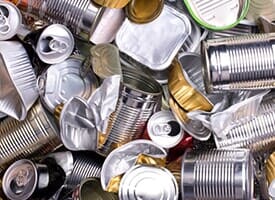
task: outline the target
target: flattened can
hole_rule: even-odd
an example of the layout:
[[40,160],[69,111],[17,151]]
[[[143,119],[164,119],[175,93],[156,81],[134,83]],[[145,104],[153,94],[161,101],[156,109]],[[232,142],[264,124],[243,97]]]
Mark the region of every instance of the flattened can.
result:
[[120,184],[119,191],[119,200],[137,200],[141,199],[160,200],[178,200],[179,192],[177,183],[175,178],[170,171],[165,168],[161,167],[156,167],[144,165],[136,165],[126,172],[123,177]]
[[109,192],[107,192],[103,190],[99,179],[97,178],[87,178],[86,180],[85,178],[75,190],[72,195],[72,200],[118,200],[118,198],[117,194]]
[[159,111],[154,114],[149,120],[147,125],[147,129],[150,139],[157,144],[163,147],[164,148],[172,148],[179,144],[184,136],[184,132],[172,113],[169,111]]

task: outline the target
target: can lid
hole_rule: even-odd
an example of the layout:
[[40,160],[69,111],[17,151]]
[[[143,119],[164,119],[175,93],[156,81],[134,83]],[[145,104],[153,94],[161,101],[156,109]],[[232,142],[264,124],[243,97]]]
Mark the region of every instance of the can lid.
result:
[[147,23],[152,21],[158,17],[161,13],[164,5],[164,0],[149,0],[151,1],[145,0],[133,0],[127,5],[126,10],[126,14],[128,18],[132,21],[136,23]]
[[177,183],[175,178],[170,171],[165,168],[161,167],[156,167],[144,165],[136,165],[126,172],[121,181],[119,191],[119,200],[136,200],[140,199],[161,200],[178,200],[179,191]]
[[24,159],[16,162],[11,165],[7,170],[4,175],[3,180],[3,190],[5,194],[9,199],[18,200],[26,200],[30,198],[30,197],[34,192],[36,188],[38,181],[38,174],[35,166],[33,162],[29,160]]
[[3,1],[1,1],[0,4],[0,40],[6,40],[10,39],[16,35],[22,23],[22,16],[18,8],[14,5],[10,3]]
[[179,144],[182,139],[184,135],[184,132],[174,116],[171,111],[160,111],[156,113],[149,119],[149,121],[147,127],[148,133],[151,140],[157,144],[165,148],[170,148],[174,147],[178,144]]
[[40,36],[36,46],[36,52],[40,59],[44,62],[48,64],[54,64],[59,63],[67,59],[72,53],[75,45],[74,38],[72,34],[69,29],[65,26],[60,24],[54,24],[49,26],[44,30]]

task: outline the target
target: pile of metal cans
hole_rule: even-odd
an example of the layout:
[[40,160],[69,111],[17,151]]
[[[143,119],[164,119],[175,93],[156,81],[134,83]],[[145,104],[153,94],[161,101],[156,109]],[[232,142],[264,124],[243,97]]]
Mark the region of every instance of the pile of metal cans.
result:
[[275,10],[275,0],[45,0],[0,0],[0,200],[180,200],[262,200],[275,199]]

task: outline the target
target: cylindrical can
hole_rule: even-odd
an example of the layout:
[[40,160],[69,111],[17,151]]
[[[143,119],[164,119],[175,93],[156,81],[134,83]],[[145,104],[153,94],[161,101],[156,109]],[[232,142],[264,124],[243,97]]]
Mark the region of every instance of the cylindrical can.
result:
[[32,155],[42,155],[50,152],[60,145],[60,141],[58,137],[58,129],[53,117],[44,109],[39,100],[32,108],[28,113],[27,117],[24,121],[20,122],[16,120],[9,118],[5,119],[0,125],[0,164],[2,168],[4,164],[9,163],[16,159],[24,157],[28,157]]
[[119,194],[119,200],[136,200],[140,199],[161,200],[178,200],[179,192],[177,183],[175,178],[170,171],[163,167],[157,167],[146,165],[136,165],[126,172],[123,177],[120,183]]
[[94,153],[83,152],[81,153],[74,153],[73,156],[74,160],[73,165],[73,169],[66,181],[66,184],[71,187],[74,187],[81,183],[83,179],[91,177],[95,177],[99,178],[101,173],[101,169],[103,164],[103,158],[99,156]]
[[99,179],[95,178],[88,178],[84,180],[80,183],[80,184],[74,191],[72,196],[72,200],[118,200],[118,198],[117,194],[109,192],[107,192],[103,190]]
[[60,167],[50,159],[42,161],[44,163],[35,163],[29,160],[23,159],[24,160],[19,160],[12,164],[7,170],[4,175],[3,180],[3,190],[6,195],[9,199],[16,200],[26,200],[32,197],[43,197],[43,198],[52,196],[59,188],[64,183],[65,179],[65,174],[61,167]]
[[219,137],[215,135],[215,142],[218,149],[224,148],[229,149],[236,148],[249,148],[253,152],[257,152],[268,151],[274,148],[275,140],[275,109],[274,102],[262,102],[260,106],[258,114],[247,121],[236,126],[229,130],[225,137]]
[[99,137],[99,147],[97,152],[101,154],[106,155],[112,150],[117,147],[122,145],[134,139],[140,138],[146,127],[146,124],[150,117],[154,112],[160,108],[161,102],[161,87],[156,81],[149,77],[130,70],[125,70],[123,76],[123,82],[121,86],[118,102],[115,110],[110,116],[106,133],[101,133]]
[[157,144],[163,147],[164,148],[172,148],[176,146],[176,145],[180,143],[184,135],[184,131],[182,129],[180,125],[176,120],[173,114],[169,111],[161,111],[154,113],[149,120],[147,125],[147,129],[150,139]]
[[275,72],[274,68],[275,62],[274,54],[275,36],[274,32],[269,34],[248,34],[250,35],[221,39],[214,39],[203,42],[202,50],[204,63],[204,80],[206,89],[208,93],[215,92],[233,90],[250,90],[274,88],[275,82]]
[[238,150],[212,150],[205,152],[197,152],[188,151],[184,154],[181,171],[181,185],[182,199],[195,200],[219,200],[223,199],[230,200],[249,200],[253,199],[254,184],[253,171],[253,166],[252,157],[249,151],[244,149]]

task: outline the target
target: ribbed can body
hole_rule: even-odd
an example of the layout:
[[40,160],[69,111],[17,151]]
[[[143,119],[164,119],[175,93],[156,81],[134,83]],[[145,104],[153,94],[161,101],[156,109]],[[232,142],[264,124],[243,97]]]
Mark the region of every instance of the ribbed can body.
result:
[[249,200],[253,199],[253,165],[250,153],[248,150],[241,149],[239,150],[213,150],[197,153],[189,151],[184,154],[182,165],[182,180],[181,178],[182,196],[183,200],[229,200]]
[[274,148],[275,142],[275,106],[271,101],[266,103],[262,103],[259,109],[258,115],[245,122],[232,128],[227,134],[225,138],[220,138],[215,135],[215,141],[217,148],[224,148],[228,149],[237,148],[249,148],[253,152],[258,152],[270,150]]
[[237,90],[244,89],[249,90],[274,88],[275,82],[275,34],[271,33],[272,34],[251,34],[244,36],[221,39],[217,39],[209,40],[203,43],[204,68],[204,78],[206,89],[210,92],[229,90]]
[[66,183],[70,186],[74,187],[81,183],[82,180],[86,178],[92,177],[96,177],[99,178],[101,173],[101,169],[103,164],[103,159],[97,155],[93,154],[86,154],[81,153],[74,155],[74,160],[73,169],[71,173],[68,178]]
[[159,84],[152,79],[147,77],[140,74],[134,74],[137,72],[124,72],[124,83],[121,88],[120,92],[120,96],[117,104],[116,109],[112,114],[109,119],[107,131],[101,136],[105,137],[104,141],[100,144],[100,148],[98,149],[98,153],[106,155],[112,150],[134,139],[140,138],[146,127],[146,124],[150,117],[161,105],[161,88]]
[[31,156],[42,155],[50,152],[60,145],[60,141],[58,137],[58,130],[55,124],[51,118],[46,112],[43,108],[40,102],[37,102],[28,113],[28,114],[25,120],[21,122],[14,119],[10,118],[5,119],[0,125],[0,164],[1,168],[4,164],[8,164],[16,159],[18,159]]

